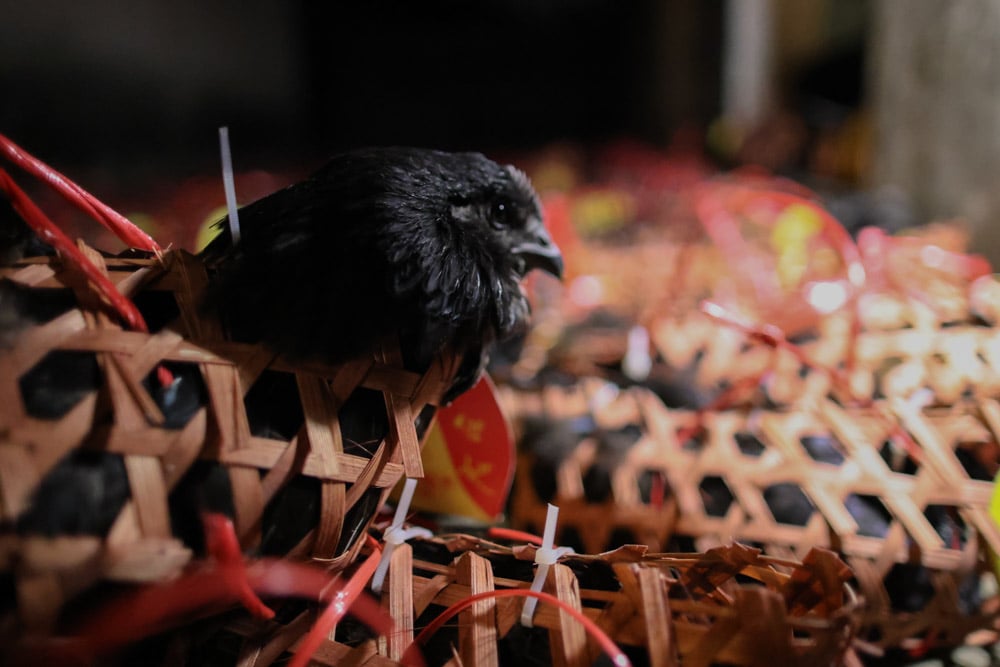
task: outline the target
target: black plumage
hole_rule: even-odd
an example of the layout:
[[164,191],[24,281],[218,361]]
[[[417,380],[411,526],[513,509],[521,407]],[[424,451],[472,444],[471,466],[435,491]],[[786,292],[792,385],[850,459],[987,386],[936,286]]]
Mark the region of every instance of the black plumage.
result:
[[337,155],[309,178],[242,208],[239,215],[241,236],[235,245],[228,227],[202,254],[216,276],[205,305],[222,310],[233,338],[262,343],[291,358],[338,362],[369,352],[384,339],[398,335],[407,367],[419,372],[440,352],[452,350],[463,358],[461,371],[446,399],[452,399],[473,384],[484,367],[490,346],[524,326],[529,307],[519,282],[535,266],[560,275],[562,258],[543,226],[539,201],[526,176],[512,166],[502,166],[477,153],[454,153],[399,147],[366,149]]
[[[399,338],[406,367],[421,373],[440,352],[456,352],[462,359],[459,372],[444,399],[452,399],[477,381],[493,343],[524,327],[529,309],[519,281],[535,266],[560,275],[563,261],[543,226],[539,200],[523,172],[473,153],[455,154],[408,148],[378,148],[340,154],[307,179],[246,206],[240,211],[241,235],[236,244],[227,224],[202,255],[212,280],[202,308],[219,312],[232,338],[265,345],[291,360],[336,363],[374,352],[385,339]],[[71,455],[54,470],[61,486],[78,488],[100,506],[96,510],[63,514],[39,496],[51,488],[42,482],[28,512],[18,520],[19,532],[57,534],[63,532],[100,534],[130,495],[118,455],[108,455],[87,467]],[[290,438],[302,423],[302,415],[294,396],[294,381],[287,388],[264,377],[246,396],[253,434]],[[296,542],[311,525],[292,527],[281,507],[308,518],[317,507],[318,493],[309,479],[283,488],[265,514],[263,551],[277,554]],[[360,389],[338,410],[346,452],[364,454],[388,434],[388,426],[381,394]],[[175,382],[169,389],[148,385],[170,428],[180,428],[205,399],[204,388],[194,367],[174,368]],[[22,392],[33,406],[70,405],[95,387],[63,380],[75,374],[58,372],[68,362],[60,357],[53,372],[26,378]],[[72,304],[36,307],[42,293],[10,284],[0,300],[9,308],[12,338],[21,324],[46,320]],[[227,495],[214,470],[189,475],[171,495],[171,508],[205,507],[205,498]],[[353,541],[368,517],[345,521],[345,544]],[[414,424],[421,435],[430,420],[421,414]],[[372,502],[364,501],[354,507],[370,516]],[[287,392],[289,400],[276,400],[276,393]],[[197,533],[195,525],[177,533]]]

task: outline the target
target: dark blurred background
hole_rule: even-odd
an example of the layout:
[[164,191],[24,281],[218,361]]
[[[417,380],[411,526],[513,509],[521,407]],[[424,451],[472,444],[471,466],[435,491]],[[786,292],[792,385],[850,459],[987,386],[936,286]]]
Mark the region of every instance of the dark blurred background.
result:
[[929,0],[488,0],[472,3],[455,0],[332,2],[262,0],[199,2],[37,0],[6,5],[0,25],[0,131],[108,196],[113,204],[122,200],[116,192],[218,172],[217,127],[230,125],[236,170],[298,174],[339,149],[368,144],[410,144],[520,156],[554,145],[588,148],[627,138],[659,151],[667,148],[681,131],[721,167],[756,163],[776,172],[850,188],[896,186],[914,201],[921,220],[962,215],[970,220],[988,255],[1000,201],[991,175],[1000,170],[1000,78],[992,64],[1000,32],[1000,7],[990,0],[943,3]]
[[623,134],[664,143],[672,127],[685,120],[707,121],[719,110],[721,0],[677,2],[592,0],[490,1],[476,4],[453,0],[336,3],[260,0],[205,3],[194,0],[82,3],[42,0],[10,6],[0,27],[0,125],[5,133],[50,159],[84,163],[111,162],[145,170],[215,158],[217,125],[229,124],[238,156],[265,155],[278,160],[365,144],[406,143],[450,148],[525,149],[557,140],[596,141]]

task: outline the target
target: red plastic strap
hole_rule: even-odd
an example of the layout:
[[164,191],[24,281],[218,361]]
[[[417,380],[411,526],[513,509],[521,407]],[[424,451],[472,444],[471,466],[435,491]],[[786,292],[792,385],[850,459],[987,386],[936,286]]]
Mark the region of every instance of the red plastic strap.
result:
[[763,343],[770,347],[789,351],[801,365],[821,372],[827,375],[835,385],[844,390],[847,395],[852,397],[848,378],[840,369],[829,367],[814,361],[798,346],[788,341],[784,333],[780,327],[767,323],[760,324],[747,321],[717,303],[707,300],[703,300],[700,305],[700,310],[711,318],[739,331],[746,335],[750,340]]
[[85,275],[104,299],[122,318],[130,329],[142,332],[149,332],[145,321],[135,305],[117,290],[115,285],[90,261],[84,255],[68,236],[45,215],[17,185],[5,170],[0,169],[0,189],[7,194],[14,209],[43,241],[53,247],[60,256]]
[[[84,274],[104,299],[120,316],[130,330],[148,332],[146,322],[132,301],[126,298],[83,254],[77,247],[31,200],[16,184],[7,172],[0,168],[0,189],[7,193],[15,210],[41,239],[50,245],[68,262]],[[79,209],[112,231],[125,243],[131,247],[154,252],[158,258],[162,255],[161,248],[152,238],[129,221],[78,185],[22,149],[0,133],[0,149],[16,164],[31,174],[43,180]],[[169,386],[175,378],[166,367],[159,365],[156,370],[157,378],[161,385]]]
[[68,201],[89,216],[110,230],[129,247],[152,252],[160,256],[162,249],[155,240],[126,218],[54,169],[25,151],[7,137],[0,133],[0,150],[14,163],[32,175],[47,183]]
[[224,582],[251,614],[267,621],[274,617],[275,612],[264,604],[254,591],[247,577],[247,573],[242,554],[232,521],[224,515],[216,513],[205,513],[202,517],[205,530],[207,552],[216,559]]
[[492,538],[526,542],[530,544],[542,545],[542,538],[536,535],[524,531],[496,526],[491,526],[486,533]]
[[[870,397],[857,398],[853,395],[847,375],[839,369],[815,362],[798,346],[788,341],[781,329],[773,324],[756,324],[745,321],[716,303],[706,300],[701,303],[702,312],[723,324],[739,330],[754,341],[763,343],[777,349],[784,349],[790,351],[801,365],[826,374],[835,385],[859,407],[869,407],[875,403]],[[922,462],[922,449],[904,428],[879,410],[877,414],[890,425],[890,436],[918,463]],[[723,397],[728,398],[728,392],[724,392],[709,408],[699,411],[696,427],[680,431],[678,436],[681,444],[688,438],[701,433],[704,429],[703,420],[706,410],[725,408]],[[759,382],[763,375],[749,378],[750,382]]]
[[601,648],[610,659],[613,667],[631,667],[631,663],[627,656],[603,630],[590,618],[554,595],[537,591],[522,589],[500,589],[472,595],[451,606],[444,611],[422,630],[404,653],[404,658],[416,656],[417,647],[423,644],[449,620],[465,609],[482,600],[505,597],[521,597],[534,598],[553,605],[570,615],[582,625],[591,637]]
[[[192,571],[164,584],[147,585],[121,596],[111,598],[91,614],[68,641],[56,640],[53,644],[25,647],[38,658],[31,664],[50,663],[73,664],[94,662],[121,647],[203,617],[218,613],[231,607],[243,593],[220,575],[218,563],[196,565]],[[284,559],[266,558],[250,563],[246,568],[246,581],[253,591],[271,597],[296,597],[327,602],[335,592],[329,592],[336,581],[329,573],[316,566]],[[394,631],[392,619],[370,598],[362,596],[353,602],[351,613],[377,633],[385,635]],[[222,535],[216,560],[229,560],[239,553],[234,539]]]
[[[352,607],[358,606],[362,610],[367,606],[376,604],[362,593],[378,566],[382,553],[376,541],[369,536],[369,545],[373,550],[343,586],[335,591],[328,605],[305,638],[301,641],[293,659],[289,663],[289,667],[306,667],[313,655],[336,625]],[[422,654],[412,653],[405,656],[404,664],[423,665]]]

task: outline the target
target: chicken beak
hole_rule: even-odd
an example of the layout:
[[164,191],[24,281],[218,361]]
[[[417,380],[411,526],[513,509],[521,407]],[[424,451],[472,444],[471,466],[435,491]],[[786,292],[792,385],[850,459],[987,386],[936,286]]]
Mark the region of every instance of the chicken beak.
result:
[[540,269],[549,273],[557,278],[562,279],[564,266],[561,253],[540,221],[535,224],[530,225],[527,231],[529,238],[523,242],[514,246],[512,250],[513,254],[523,259],[525,263],[525,274],[532,269]]

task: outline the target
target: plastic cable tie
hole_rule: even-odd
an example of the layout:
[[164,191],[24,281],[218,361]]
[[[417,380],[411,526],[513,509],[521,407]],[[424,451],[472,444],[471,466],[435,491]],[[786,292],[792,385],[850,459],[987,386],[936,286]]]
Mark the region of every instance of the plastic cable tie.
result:
[[240,241],[241,233],[237,201],[235,191],[234,175],[229,138],[228,126],[219,127],[220,151],[224,190],[229,220],[229,225],[232,243],[236,244]]
[[573,547],[566,547],[550,548],[540,547],[536,550],[534,563],[541,565],[552,565],[558,562],[559,559],[565,555],[575,553]]
[[399,545],[414,537],[429,537],[433,534],[427,529],[420,527],[403,528],[403,524],[408,513],[418,479],[407,478],[404,484],[391,525],[383,534],[383,539],[385,546],[378,565],[372,579],[371,588],[376,594],[381,593],[393,551]]
[[410,539],[417,537],[427,538],[433,535],[431,531],[425,528],[417,526],[412,526],[407,528],[391,527],[383,534],[383,540],[388,545],[397,546],[406,542]]
[[640,382],[648,378],[652,368],[653,360],[649,350],[650,340],[648,331],[641,325],[635,325],[629,331],[627,337],[627,349],[621,364],[622,371],[631,381]]
[[927,387],[922,387],[914,392],[906,401],[907,407],[917,412],[921,410],[934,402],[934,394],[933,390]]
[[[537,592],[541,592],[551,565],[555,564],[559,557],[568,551],[566,547],[553,548],[555,534],[558,516],[558,507],[549,503],[543,532],[542,545],[535,551],[535,561],[538,565],[530,590]],[[522,625],[533,628],[533,617],[538,600],[532,597],[525,601],[520,618]]]

